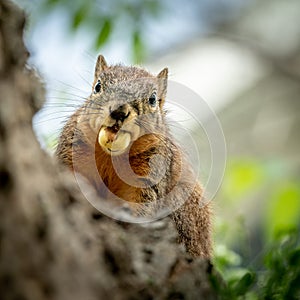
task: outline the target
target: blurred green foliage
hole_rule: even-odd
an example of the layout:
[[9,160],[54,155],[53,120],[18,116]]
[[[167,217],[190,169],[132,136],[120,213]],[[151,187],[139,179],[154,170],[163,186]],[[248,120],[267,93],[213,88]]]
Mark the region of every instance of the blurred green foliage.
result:
[[300,211],[300,186],[299,182],[288,181],[283,179],[283,181],[278,184],[274,186],[271,194],[270,199],[267,204],[267,208],[265,213],[264,224],[265,231],[267,236],[274,236],[279,232],[283,230],[288,230],[294,228],[299,221]]
[[227,174],[224,179],[223,186],[223,197],[229,202],[239,202],[241,198],[245,196],[255,188],[256,189],[260,188],[263,183],[265,175],[265,171],[262,165],[251,159],[237,159],[228,161],[227,166]]
[[[254,159],[244,159],[240,158],[229,160],[222,190],[219,196],[222,200],[222,207],[231,217],[230,222],[219,214],[216,224],[216,240],[214,264],[224,279],[224,284],[220,284],[220,281],[212,276],[212,283],[219,292],[221,299],[300,299],[300,236],[299,232],[300,222],[300,185],[297,178],[291,178],[284,162],[271,160],[265,161]],[[262,247],[257,257],[250,254],[248,241],[249,229],[245,223],[245,219],[250,219],[250,223],[255,224],[256,228],[252,229],[258,239],[262,240]],[[246,210],[243,217],[235,212],[241,207],[249,207],[253,205],[256,216],[251,216],[250,210]],[[249,264],[249,260],[257,262]]]
[[[156,0],[143,0],[145,1],[135,0],[126,1],[118,0],[104,1],[84,0],[86,1],[78,0],[71,1],[67,0],[40,0],[34,8],[40,10],[39,19],[43,14],[47,15],[56,9],[65,12],[65,16],[68,20],[70,32],[75,33],[81,29],[85,29],[93,37],[94,43],[93,48],[98,52],[101,47],[110,42],[112,37],[117,33],[117,37],[125,43],[129,43],[132,54],[132,61],[135,63],[141,63],[145,58],[147,54],[147,45],[145,35],[148,19],[153,20],[161,15],[165,8],[162,1]],[[24,6],[35,5],[28,0],[23,1],[15,0]]]
[[[300,181],[298,177],[292,175],[289,169],[289,163],[279,159],[264,160],[252,157],[252,159],[248,158],[232,158],[228,160],[221,191],[218,197],[219,203],[220,215],[225,218],[220,218],[216,220],[217,231],[216,238],[221,239],[228,235],[225,231],[229,231],[227,243],[232,244],[240,231],[245,235],[246,230],[244,222],[246,218],[250,223],[254,223],[262,229],[263,238],[269,241],[273,239],[279,231],[286,230],[299,226],[300,206]],[[231,225],[227,226],[226,218],[230,219]],[[231,242],[230,236],[234,238]]]
[[280,231],[264,252],[264,264],[260,270],[249,270],[245,268],[238,268],[237,265],[242,261],[241,257],[225,248],[223,250],[223,255],[217,255],[214,262],[217,269],[223,276],[225,282],[220,282],[216,275],[212,275],[211,280],[214,287],[218,292],[220,298],[225,300],[244,299],[259,300],[257,299],[274,300],[283,300],[287,299],[292,300],[300,299],[300,242],[298,228]]

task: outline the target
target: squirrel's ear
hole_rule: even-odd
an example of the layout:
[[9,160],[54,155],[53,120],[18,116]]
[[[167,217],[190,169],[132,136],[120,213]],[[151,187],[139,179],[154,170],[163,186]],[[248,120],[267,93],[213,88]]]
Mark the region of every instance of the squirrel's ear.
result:
[[103,71],[108,68],[107,62],[106,61],[103,55],[99,55],[97,59],[96,66],[95,65],[94,81],[94,85],[95,83],[98,79],[102,71]]
[[157,78],[166,79],[167,81],[168,77],[168,68],[164,68],[157,76]]
[[162,107],[164,103],[166,97],[167,91],[168,72],[168,68],[165,68],[157,75],[159,87],[159,93],[161,98],[160,105]]

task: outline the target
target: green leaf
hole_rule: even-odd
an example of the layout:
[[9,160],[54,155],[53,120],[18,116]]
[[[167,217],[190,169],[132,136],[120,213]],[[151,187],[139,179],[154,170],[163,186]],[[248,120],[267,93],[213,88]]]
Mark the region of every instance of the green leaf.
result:
[[133,51],[133,59],[134,63],[141,63],[144,59],[145,52],[144,45],[144,44],[141,37],[140,32],[136,31],[133,35],[132,45]]
[[156,16],[162,11],[162,7],[161,2],[154,0],[156,1],[152,0],[151,0],[149,1],[144,2],[145,9],[150,13],[155,16]]
[[265,223],[266,229],[266,233],[269,238],[274,238],[278,232],[290,229],[291,228],[297,228],[299,223],[300,203],[300,190],[298,182],[282,182],[274,187],[272,196],[269,202],[266,210]]
[[107,18],[107,19],[104,20],[102,27],[97,37],[95,46],[98,48],[104,45],[107,41],[111,33],[112,29],[112,24],[111,20]]
[[300,288],[299,284],[300,280],[300,273],[291,280],[290,280],[288,289],[285,295],[285,298],[283,299],[300,299]]
[[241,264],[241,258],[238,254],[233,251],[229,249],[224,245],[219,244],[221,245],[216,245],[215,249],[214,258],[214,263],[218,268],[221,273],[225,269],[229,266],[237,266]]
[[89,2],[85,2],[82,6],[80,6],[78,10],[75,12],[72,23],[72,28],[76,30],[82,23],[85,19],[87,15],[88,11],[88,6],[85,4]]
[[291,254],[290,255],[289,260],[289,264],[293,266],[293,265],[295,266],[299,266],[300,264],[300,248],[293,250]]
[[248,272],[239,280],[239,281],[234,284],[233,289],[234,293],[238,296],[245,295],[245,294],[254,283],[255,281],[255,277],[254,273]]
[[265,178],[264,169],[262,165],[257,161],[244,158],[246,159],[236,159],[229,162],[227,166],[226,175],[224,179],[223,190],[225,197],[231,202],[237,202],[241,199],[249,194],[254,192],[260,189]]
[[46,3],[50,5],[53,5],[58,3],[60,1],[58,0],[48,0]]

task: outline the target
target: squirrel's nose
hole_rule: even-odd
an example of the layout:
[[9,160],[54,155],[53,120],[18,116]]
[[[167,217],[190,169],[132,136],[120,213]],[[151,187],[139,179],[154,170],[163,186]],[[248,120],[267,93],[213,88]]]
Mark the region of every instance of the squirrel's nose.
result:
[[110,113],[110,117],[115,120],[117,121],[121,121],[122,122],[129,116],[130,112],[128,110],[127,106],[121,105],[123,106],[117,107],[119,108],[115,110]]

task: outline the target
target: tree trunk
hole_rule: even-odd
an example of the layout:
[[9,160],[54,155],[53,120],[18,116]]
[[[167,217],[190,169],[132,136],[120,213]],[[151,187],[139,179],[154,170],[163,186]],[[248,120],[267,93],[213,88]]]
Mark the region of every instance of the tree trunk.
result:
[[119,223],[100,214],[82,196],[71,173],[59,168],[47,154],[42,151],[32,129],[32,116],[40,107],[44,98],[42,85],[32,71],[25,67],[28,54],[21,39],[25,20],[24,14],[9,1],[0,0],[0,89],[1,93],[0,110],[0,290],[0,299],[59,299],[63,300],[118,299],[215,299],[216,297],[210,286],[208,273],[210,268],[208,262],[198,259],[191,259],[177,242],[177,233],[169,219],[146,225],[128,225]]

